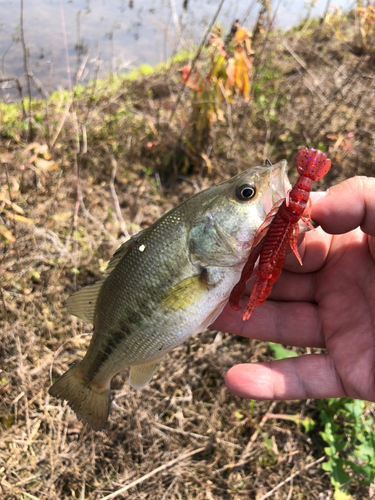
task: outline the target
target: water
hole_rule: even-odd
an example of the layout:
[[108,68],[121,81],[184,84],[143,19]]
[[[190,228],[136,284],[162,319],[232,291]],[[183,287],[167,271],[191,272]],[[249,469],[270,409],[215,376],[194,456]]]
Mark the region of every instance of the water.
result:
[[[220,0],[29,0],[24,0],[24,35],[28,53],[28,69],[35,77],[32,93],[46,95],[57,87],[69,88],[70,82],[75,82],[77,73],[82,70],[81,81],[87,81],[96,74],[100,77],[112,72],[122,72],[143,64],[154,64],[165,60],[175,52],[200,41],[219,6]],[[20,0],[0,0],[0,77],[18,77],[25,92],[26,87],[22,46],[20,39]],[[225,0],[218,19],[226,29],[238,18],[241,22],[246,18],[245,25],[251,29],[256,21],[259,7],[255,0]],[[306,17],[309,10],[309,3],[299,0],[280,2],[278,6],[277,24],[284,28],[291,27]],[[14,82],[0,83],[0,100],[12,101],[18,96]],[[326,0],[321,0],[311,11],[310,16],[322,15],[326,6]],[[342,7],[347,8],[352,2],[341,0]],[[69,65],[66,60],[66,45],[69,53]]]

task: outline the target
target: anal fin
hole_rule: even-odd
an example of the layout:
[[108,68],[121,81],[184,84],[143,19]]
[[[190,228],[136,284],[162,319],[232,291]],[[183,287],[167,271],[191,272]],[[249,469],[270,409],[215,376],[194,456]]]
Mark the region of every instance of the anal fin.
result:
[[129,379],[129,385],[136,389],[140,389],[146,386],[150,381],[155,373],[162,358],[161,357],[147,363],[131,366],[130,370]]

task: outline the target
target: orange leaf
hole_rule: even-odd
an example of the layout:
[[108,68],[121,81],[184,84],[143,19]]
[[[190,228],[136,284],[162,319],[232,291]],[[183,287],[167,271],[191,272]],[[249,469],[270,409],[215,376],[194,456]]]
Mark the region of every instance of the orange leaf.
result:
[[190,75],[191,66],[187,65],[183,67],[182,72],[182,76],[181,81],[185,83]]
[[245,31],[242,27],[238,26],[238,28],[235,34],[234,39],[237,41],[243,41],[245,39],[245,35],[246,35]]
[[235,62],[234,58],[230,58],[227,65],[226,70],[227,76],[228,78],[226,84],[226,89],[232,88],[231,87],[234,85],[235,81]]
[[243,95],[245,102],[249,102],[250,86],[249,78],[247,74],[244,74],[243,77]]

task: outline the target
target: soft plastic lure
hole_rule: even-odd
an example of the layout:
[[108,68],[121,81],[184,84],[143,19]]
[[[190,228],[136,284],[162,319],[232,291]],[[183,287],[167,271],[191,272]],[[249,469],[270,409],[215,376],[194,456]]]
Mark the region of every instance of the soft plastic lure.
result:
[[248,260],[243,269],[240,280],[233,289],[230,296],[229,303],[234,310],[240,310],[239,302],[259,256],[259,263],[256,273],[255,282],[251,292],[249,301],[242,315],[244,321],[249,319],[254,309],[265,301],[271,292],[273,286],[280,275],[285,260],[287,245],[288,243],[302,266],[302,261],[297,248],[297,239],[299,230],[298,223],[300,219],[313,230],[313,226],[310,223],[310,202],[309,198],[313,183],[323,177],[330,170],[331,162],[325,154],[318,150],[305,148],[300,149],[297,155],[297,170],[300,175],[294,187],[287,193],[286,198],[281,199],[274,205],[263,223],[256,232]]

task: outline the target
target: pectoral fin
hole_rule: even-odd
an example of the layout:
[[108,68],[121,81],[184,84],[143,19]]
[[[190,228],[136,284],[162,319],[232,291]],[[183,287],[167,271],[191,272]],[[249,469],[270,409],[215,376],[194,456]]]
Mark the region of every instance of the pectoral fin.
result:
[[130,370],[129,381],[130,386],[136,389],[140,389],[146,386],[150,381],[155,373],[162,358],[157,359],[152,361],[148,363],[143,363],[145,364],[131,366]]
[[186,308],[192,305],[192,304],[202,302],[206,294],[216,286],[223,279],[223,273],[222,269],[213,267],[204,267],[200,274],[187,278],[171,288],[167,292],[162,299],[161,305],[173,311],[175,311]]

